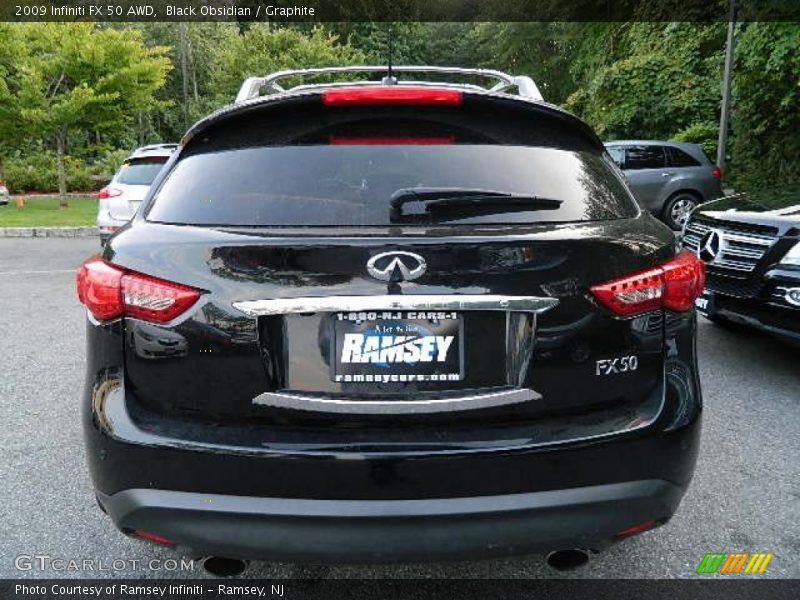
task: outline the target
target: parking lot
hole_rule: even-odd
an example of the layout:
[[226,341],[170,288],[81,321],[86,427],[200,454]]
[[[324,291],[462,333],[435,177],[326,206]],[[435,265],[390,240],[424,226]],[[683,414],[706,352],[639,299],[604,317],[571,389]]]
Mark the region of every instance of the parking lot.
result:
[[[321,567],[266,563],[252,564],[245,575],[256,577],[450,577],[525,578],[558,577],[624,578],[697,577],[694,570],[706,552],[769,551],[775,555],[762,577],[800,577],[800,376],[799,351],[758,334],[725,331],[701,319],[699,348],[705,400],[703,441],[695,479],[677,514],[667,526],[629,540],[595,557],[586,568],[564,574],[549,570],[541,556],[492,561],[415,565]],[[87,577],[91,572],[54,570],[49,560],[19,561],[18,556],[47,556],[54,560],[95,560],[96,575],[139,577],[197,577],[201,570],[172,571],[171,552],[120,536],[96,507],[84,459],[79,416],[83,382],[84,342],[84,311],[74,296],[74,268],[86,257],[100,250],[97,239],[0,239],[0,472],[4,473],[0,496],[0,577]]]

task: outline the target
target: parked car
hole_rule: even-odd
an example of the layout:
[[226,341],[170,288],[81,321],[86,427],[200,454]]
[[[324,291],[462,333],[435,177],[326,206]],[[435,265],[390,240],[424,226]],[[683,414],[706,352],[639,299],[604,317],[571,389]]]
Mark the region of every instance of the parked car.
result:
[[0,181],[0,205],[7,205],[10,200],[10,194],[8,189],[4,181]]
[[[99,504],[119,529],[129,535],[205,557],[299,561],[409,561],[550,551],[550,564],[573,566],[586,560],[587,553],[668,522],[689,485],[699,445],[701,398],[696,357],[694,300],[703,288],[703,262],[680,246],[671,232],[638,205],[592,129],[577,118],[543,101],[531,79],[485,70],[426,67],[396,68],[397,79],[357,81],[358,74],[382,71],[380,66],[283,72],[245,82],[235,103],[194,124],[133,220],[78,272],[78,295],[88,310],[88,356],[83,414],[88,460]],[[141,356],[127,340],[148,336],[181,339],[181,352],[163,361]],[[493,89],[451,82],[404,83],[411,70],[428,77],[487,77]],[[349,82],[282,87],[284,79],[343,72]]]
[[688,222],[683,240],[684,245],[706,262],[708,275],[705,291],[696,301],[699,311],[715,323],[746,325],[800,344],[800,185],[733,195],[703,205],[697,209]]
[[674,230],[680,230],[697,204],[722,196],[721,171],[707,158],[699,144],[657,141],[624,140],[605,143],[612,158],[622,169],[635,196],[646,208]]
[[176,148],[177,144],[154,144],[139,148],[125,160],[108,185],[99,192],[97,224],[103,246],[110,236],[129,221],[135,213],[148,191],[154,179]]

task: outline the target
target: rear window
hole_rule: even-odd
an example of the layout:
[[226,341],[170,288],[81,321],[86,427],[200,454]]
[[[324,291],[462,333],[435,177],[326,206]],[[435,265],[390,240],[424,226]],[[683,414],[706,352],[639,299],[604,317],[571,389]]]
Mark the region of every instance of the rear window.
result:
[[687,153],[677,148],[671,147],[667,147],[667,160],[668,166],[675,167],[689,167],[700,166],[701,163]]
[[131,185],[151,185],[153,181],[167,160],[166,158],[148,158],[146,159],[136,159],[128,161],[122,165],[114,180],[117,183]]
[[[587,221],[624,218],[637,215],[637,207],[598,149],[582,142],[562,124],[503,118],[491,113],[482,118],[422,111],[378,115],[352,110],[280,120],[266,127],[264,118],[209,132],[185,152],[159,190],[146,218],[151,221],[199,225],[252,226],[387,226],[399,223],[468,225]],[[488,196],[471,202],[435,202],[439,189],[451,197],[486,191]],[[414,200],[415,190],[425,190],[425,200]],[[405,196],[399,207],[391,199]]]

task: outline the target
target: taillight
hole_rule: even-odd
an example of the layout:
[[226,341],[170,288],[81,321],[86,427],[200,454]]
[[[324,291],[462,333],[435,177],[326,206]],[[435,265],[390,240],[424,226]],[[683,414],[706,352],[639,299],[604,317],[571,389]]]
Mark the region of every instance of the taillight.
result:
[[77,292],[80,302],[84,304],[92,315],[99,320],[106,320],[116,318],[123,314],[123,309],[120,291],[121,287],[122,271],[102,261],[98,260],[85,263],[77,270]]
[[711,174],[714,178],[719,179],[723,178],[722,177],[722,172],[720,168],[715,166],[711,170]]
[[705,264],[688,250],[684,250],[673,259],[660,265],[603,283],[591,287],[591,292],[603,305],[619,315],[629,317],[664,308],[679,312],[687,311],[692,307],[695,299],[701,294],[705,284]]
[[410,87],[395,85],[394,86],[338,88],[325,90],[322,94],[322,101],[327,106],[350,105],[375,105],[380,104],[403,105],[442,105],[459,106],[462,101],[462,94],[460,90],[441,89],[422,87]]
[[136,273],[126,273],[122,278],[122,299],[125,310],[125,315],[153,322],[166,322],[176,318],[196,302],[200,295],[199,291],[193,288],[144,275]]
[[200,296],[200,291],[194,288],[134,272],[125,270],[100,260],[93,259],[80,267],[77,273],[77,291],[79,300],[84,304],[92,315],[99,320],[107,320],[123,316],[127,316],[158,323],[165,323],[179,316],[195,303]]
[[106,186],[99,191],[97,198],[100,199],[108,199],[108,198],[120,196],[123,192],[119,189],[108,186]]

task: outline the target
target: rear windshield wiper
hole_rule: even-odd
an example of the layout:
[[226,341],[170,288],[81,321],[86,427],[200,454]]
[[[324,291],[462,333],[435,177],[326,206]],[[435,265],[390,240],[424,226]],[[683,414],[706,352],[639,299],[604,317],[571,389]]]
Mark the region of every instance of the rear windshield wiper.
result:
[[490,190],[461,188],[435,188],[418,187],[399,189],[393,193],[390,202],[392,220],[401,218],[403,205],[415,202],[424,203],[427,212],[451,208],[463,209],[492,210],[496,212],[508,212],[516,210],[554,210],[559,208],[563,202],[562,200]]

